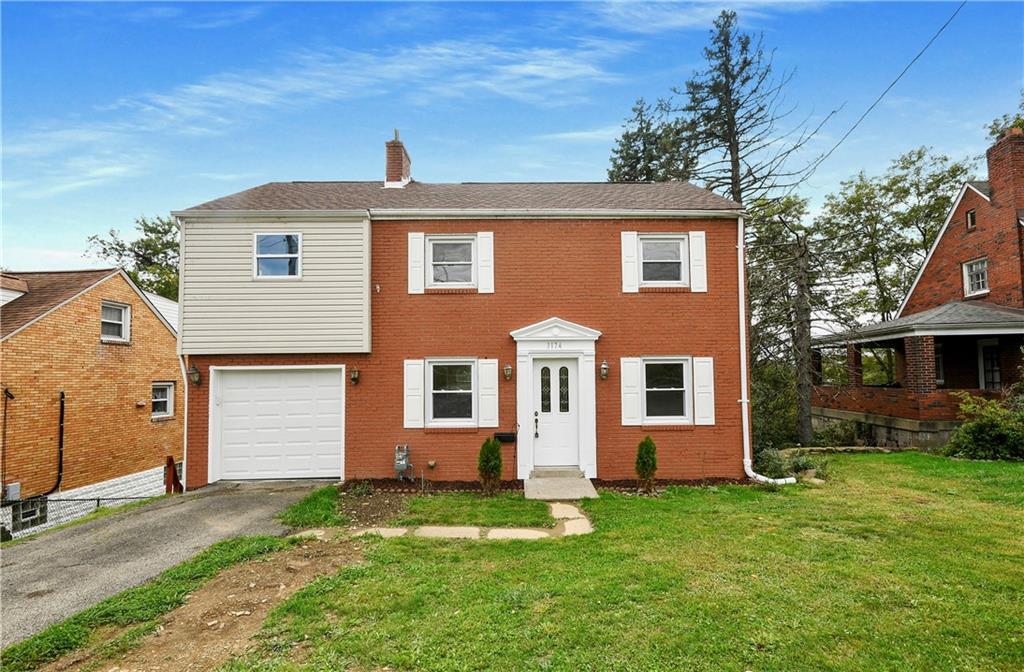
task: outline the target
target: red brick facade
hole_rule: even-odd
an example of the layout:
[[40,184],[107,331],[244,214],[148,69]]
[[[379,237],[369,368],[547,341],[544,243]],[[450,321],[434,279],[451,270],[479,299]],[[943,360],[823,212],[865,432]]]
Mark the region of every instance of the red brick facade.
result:
[[[182,459],[184,398],[175,337],[119,273],[104,281],[0,343],[2,362],[2,384],[16,396],[8,402],[8,419],[5,431],[3,484],[19,482],[23,498],[46,492],[56,483],[60,392],[65,391],[64,471],[61,490],[76,488],[162,466],[169,455]],[[101,301],[108,300],[131,306],[131,341],[127,344],[102,343],[100,339]],[[175,382],[175,415],[170,419],[151,420],[150,400],[152,382]]]
[[[596,379],[597,477],[608,479],[632,478],[637,443],[649,433],[658,445],[659,478],[739,478],[743,476],[741,414],[739,315],[735,219],[703,220],[558,220],[374,221],[371,226],[372,352],[367,355],[274,355],[192,356],[189,361],[200,369],[204,383],[189,388],[187,488],[206,485],[207,467],[209,366],[342,363],[360,370],[359,384],[346,383],[345,478],[392,477],[394,444],[409,443],[416,468],[436,460],[426,477],[439,480],[476,480],[476,458],[481,442],[495,432],[516,430],[516,379],[499,381],[499,428],[463,430],[403,429],[403,360],[450,356],[490,358],[516,366],[516,345],[508,332],[556,316],[603,332],[596,344],[596,362],[607,360],[611,370],[607,380]],[[713,356],[715,364],[715,425],[709,426],[638,427],[621,425],[619,358],[653,355]],[[495,293],[407,293],[407,242],[409,232],[471,233],[494,231]],[[708,292],[685,291],[622,293],[621,231],[653,232],[706,231]],[[515,478],[515,445],[504,445],[505,479]]]

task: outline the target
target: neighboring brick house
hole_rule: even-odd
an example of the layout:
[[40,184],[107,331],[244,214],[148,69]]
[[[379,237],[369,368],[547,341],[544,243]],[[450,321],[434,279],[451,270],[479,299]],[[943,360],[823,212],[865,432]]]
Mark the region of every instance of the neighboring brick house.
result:
[[[1008,386],[1020,380],[1024,339],[1024,131],[1013,127],[987,151],[988,180],[965,183],[958,195],[895,319],[816,341],[819,346],[846,345],[848,378],[843,384],[819,385],[815,390],[813,413],[819,427],[837,420],[859,422],[878,444],[930,446],[943,443],[958,423],[959,401],[953,393],[965,390],[977,395],[998,397]],[[892,351],[897,379],[892,384],[867,386],[863,382],[862,351],[867,348],[883,348]]]
[[[0,523],[15,533],[37,531],[94,508],[87,503],[72,506],[70,499],[147,496],[164,493],[164,466],[169,455],[179,462],[183,455],[184,402],[181,363],[176,354],[176,329],[122,270],[116,269],[3,274],[0,283],[3,293],[0,311],[0,379],[5,396],[2,424],[2,477],[4,500]],[[41,494],[65,502],[47,505]],[[175,303],[159,299],[167,309]]]
[[480,443],[494,435],[504,441],[504,479],[526,478],[545,467],[572,468],[590,478],[633,479],[637,443],[649,434],[657,441],[660,479],[756,478],[750,470],[742,211],[735,203],[685,183],[496,183],[429,184],[411,180],[409,155],[396,135],[386,146],[385,181],[271,183],[175,213],[182,226],[180,348],[195,384],[188,385],[187,489],[222,479],[318,477],[347,478],[394,477],[396,445],[408,445],[415,478],[474,481]]

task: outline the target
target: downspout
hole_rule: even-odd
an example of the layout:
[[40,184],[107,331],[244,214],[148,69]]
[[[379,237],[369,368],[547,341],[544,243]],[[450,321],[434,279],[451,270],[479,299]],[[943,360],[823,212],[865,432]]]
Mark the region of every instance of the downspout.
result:
[[181,484],[184,492],[188,491],[187,479],[188,443],[188,420],[189,398],[189,388],[190,382],[187,373],[185,363],[185,355],[179,355],[179,362],[182,378],[181,378],[184,391],[183,398],[184,407],[183,416],[183,455]]
[[737,241],[738,261],[739,323],[740,347],[740,354],[741,414],[744,470],[748,478],[756,482],[780,485],[795,484],[797,479],[791,477],[777,479],[764,476],[755,472],[753,466],[751,446],[749,389],[747,372],[748,360],[747,339],[745,257],[745,242],[744,221],[742,217],[737,217],[738,237]]
[[47,492],[42,494],[41,497],[46,497],[58,491],[62,483],[63,471],[64,443],[65,407],[65,392],[61,390],[59,398],[59,424],[58,447],[58,467],[56,481],[52,488]]
[[[7,452],[7,441],[6,441],[8,422],[8,402],[16,397],[6,385],[3,389],[3,424],[2,437],[0,437],[0,484],[5,485],[5,480],[7,476],[6,460]],[[2,492],[6,493],[6,489]]]

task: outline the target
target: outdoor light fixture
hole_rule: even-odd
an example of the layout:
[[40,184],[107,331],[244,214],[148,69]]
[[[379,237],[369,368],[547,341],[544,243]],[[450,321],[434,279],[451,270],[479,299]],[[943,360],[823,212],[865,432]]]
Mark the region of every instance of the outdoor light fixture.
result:
[[505,380],[511,380],[513,371],[512,365],[510,363],[506,363],[503,368],[503,372]]
[[603,380],[607,380],[609,373],[609,365],[607,360],[603,360],[600,366],[600,378]]
[[187,376],[190,382],[195,386],[199,386],[201,382],[201,373],[197,367],[193,363],[187,371]]
[[358,368],[353,368],[350,373],[350,379],[352,384],[354,385],[358,384],[360,377],[360,373]]

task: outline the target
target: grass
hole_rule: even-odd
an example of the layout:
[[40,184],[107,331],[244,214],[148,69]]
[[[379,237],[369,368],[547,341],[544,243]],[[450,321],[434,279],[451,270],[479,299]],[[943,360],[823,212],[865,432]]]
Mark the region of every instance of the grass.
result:
[[328,527],[336,527],[348,525],[350,521],[348,517],[339,511],[339,499],[340,493],[337,487],[330,485],[314,491],[298,502],[290,506],[280,513],[278,518],[286,526],[297,529],[302,529]]
[[[29,638],[6,648],[0,653],[0,668],[7,672],[31,670],[78,649],[95,644],[100,645],[98,652],[116,653],[132,646],[155,627],[158,617],[181,605],[186,596],[226,567],[288,546],[293,540],[262,536],[247,536],[219,542],[193,558],[167,570],[150,582],[124,591]],[[103,632],[111,627],[129,629],[105,644],[107,637]]]
[[160,495],[117,506],[101,507],[79,518],[46,529],[36,533],[0,542],[0,548],[6,548],[41,536],[55,531],[64,529],[87,522],[130,510],[149,504],[169,496],[170,495]]
[[476,493],[439,493],[434,495],[413,497],[408,500],[406,511],[394,524],[404,526],[427,525],[469,525],[485,527],[553,527],[555,523],[545,502],[526,499],[519,493],[499,493],[492,497],[484,497]]
[[1024,661],[1024,464],[967,462],[915,453],[884,455],[836,455],[831,460],[832,480],[823,488],[796,486],[773,490],[739,486],[672,488],[658,499],[605,494],[584,504],[597,529],[593,535],[537,542],[455,542],[407,538],[367,541],[367,562],[316,581],[276,608],[264,625],[263,643],[255,652],[228,665],[229,670],[397,669],[402,670],[751,670],[762,671],[1021,670]]

